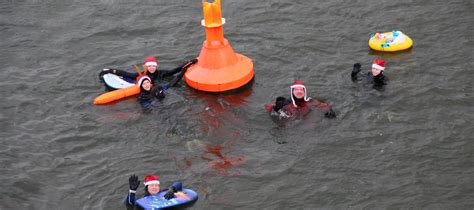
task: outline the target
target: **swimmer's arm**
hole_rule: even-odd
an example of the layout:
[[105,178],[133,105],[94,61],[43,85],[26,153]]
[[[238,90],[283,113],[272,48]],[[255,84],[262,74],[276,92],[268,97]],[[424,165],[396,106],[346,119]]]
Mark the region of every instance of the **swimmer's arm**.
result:
[[331,108],[331,106],[330,106],[325,103],[321,102],[316,99],[312,98],[314,99],[310,99],[312,100],[312,104],[314,104],[316,106],[320,107],[322,109],[326,110],[330,110]]
[[133,73],[122,70],[116,69],[110,69],[112,73],[116,75],[121,76],[132,78],[134,78],[134,79],[139,76],[139,74],[135,72]]
[[174,87],[182,78],[186,72],[188,68],[188,67],[197,62],[197,59],[196,59],[189,61],[181,67],[178,68],[182,69],[180,73],[174,78],[169,82],[166,84],[162,86],[163,90],[167,90],[170,87]]
[[163,78],[166,77],[171,76],[181,71],[183,66],[179,66],[179,67],[169,70],[158,70],[159,76],[159,78]]
[[[160,75],[161,78],[173,75],[179,72],[182,72],[179,74],[184,74],[188,67],[196,63],[197,61],[197,59],[193,59],[188,61],[176,68],[171,70],[161,70],[159,71]],[[177,76],[181,78],[183,76],[181,75]]]
[[353,65],[353,69],[351,73],[351,78],[353,82],[359,81],[358,80],[358,75],[361,70],[361,65],[360,63],[356,63]]
[[273,110],[274,104],[268,103],[270,104],[265,104],[264,107],[268,112],[271,112]]
[[99,77],[102,78],[103,76],[104,75],[109,73],[114,74],[120,76],[132,78],[134,79],[140,75],[137,73],[132,73],[124,71],[125,70],[114,69],[110,68],[112,69],[104,69],[100,72]]
[[319,101],[315,99],[311,99],[314,105],[315,105],[319,107],[324,110],[325,110],[325,112],[324,116],[327,118],[336,118],[336,112],[332,109],[333,108],[325,103]]
[[131,207],[135,206],[135,202],[136,192],[137,191],[129,190],[129,192],[125,201],[126,202],[124,202],[127,207]]
[[352,71],[351,75],[351,79],[354,83],[355,82],[359,81],[358,77],[358,73],[353,73]]

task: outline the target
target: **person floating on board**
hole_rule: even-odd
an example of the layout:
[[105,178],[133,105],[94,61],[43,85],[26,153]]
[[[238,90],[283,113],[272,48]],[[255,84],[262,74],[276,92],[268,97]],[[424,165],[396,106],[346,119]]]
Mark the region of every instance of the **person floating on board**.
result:
[[[198,59],[193,59],[188,61],[184,64],[174,69],[170,70],[158,70],[158,64],[155,57],[147,57],[145,60],[144,66],[146,66],[148,70],[146,74],[148,76],[151,78],[151,82],[155,84],[159,82],[164,79],[162,78],[168,77],[174,75],[179,72],[183,72],[185,69],[185,67],[189,67],[191,65],[196,63]],[[103,75],[109,73],[115,74],[119,76],[127,77],[129,78],[136,79],[141,75],[138,73],[133,73],[117,69],[105,69],[100,73],[99,77],[102,78]]]
[[[182,191],[182,183],[177,181],[172,184],[168,189],[160,190],[160,181],[156,175],[146,175],[144,182],[145,187],[144,190],[144,197],[157,194],[164,191],[168,191],[163,197],[168,200],[175,197],[175,193]],[[129,176],[129,191],[125,201],[125,205],[127,206],[127,209],[140,208],[138,205],[136,207],[136,191],[140,185],[140,181],[136,175]]]
[[315,99],[311,98],[307,96],[306,88],[302,82],[297,81],[292,85],[290,86],[291,94],[291,100],[284,97],[277,97],[274,104],[266,104],[265,109],[275,115],[277,115],[283,118],[303,116],[310,112],[314,107],[318,107],[325,111],[324,117],[329,118],[335,118],[336,114],[330,106]]
[[[385,61],[377,58],[373,62],[371,71],[366,74],[366,77],[369,83],[371,83],[373,88],[377,90],[383,90],[388,81],[388,79],[383,73],[385,69]],[[355,82],[359,81],[359,77],[358,76],[361,71],[361,65],[360,63],[356,63],[353,65],[353,69],[351,73],[351,78],[353,82]]]

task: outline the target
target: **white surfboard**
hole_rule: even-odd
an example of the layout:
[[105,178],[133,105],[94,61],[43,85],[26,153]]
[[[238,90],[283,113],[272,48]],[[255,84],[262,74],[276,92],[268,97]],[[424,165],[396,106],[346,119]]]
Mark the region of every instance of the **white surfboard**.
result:
[[110,73],[103,75],[103,79],[106,85],[114,89],[121,89],[129,87],[135,85],[135,84],[133,80],[134,79],[126,78],[113,74]]

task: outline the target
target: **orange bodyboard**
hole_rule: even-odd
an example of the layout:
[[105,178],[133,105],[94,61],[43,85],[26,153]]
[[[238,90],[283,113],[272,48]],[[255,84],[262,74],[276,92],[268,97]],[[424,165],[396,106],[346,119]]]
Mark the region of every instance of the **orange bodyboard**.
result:
[[135,95],[140,93],[140,89],[138,85],[134,85],[129,87],[121,89],[108,92],[103,94],[99,96],[94,99],[94,104],[96,105],[100,105],[108,103],[125,98],[130,96]]

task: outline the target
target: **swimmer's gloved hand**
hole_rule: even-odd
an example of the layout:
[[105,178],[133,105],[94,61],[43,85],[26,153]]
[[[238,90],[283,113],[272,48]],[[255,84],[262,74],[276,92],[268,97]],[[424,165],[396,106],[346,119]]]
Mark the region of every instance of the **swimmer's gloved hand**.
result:
[[[163,86],[158,85],[154,87],[153,86],[152,92],[151,90],[152,95],[159,99],[161,99],[165,98],[165,91],[164,93],[165,88],[161,87]],[[166,89],[168,88],[165,85]]]
[[168,190],[166,194],[164,195],[165,199],[169,200],[175,197],[174,193],[178,192],[177,191],[172,185]]
[[103,75],[110,73],[113,73],[113,69],[104,69],[100,72],[99,77],[101,79],[103,79]]
[[104,69],[100,72],[99,77],[101,79],[103,79],[103,75],[110,73],[115,74],[117,73],[117,70],[115,69],[110,68],[108,69]]
[[193,59],[187,62],[191,65],[194,64],[198,62],[198,59],[196,58],[194,59]]
[[187,61],[183,67],[182,68],[182,69],[186,69],[192,65],[196,63],[197,63],[198,59],[194,59]]
[[357,79],[357,75],[361,70],[361,65],[360,63],[356,63],[353,65],[353,69],[351,75],[352,80],[356,80]]
[[171,199],[175,197],[174,193],[179,192],[177,191],[182,191],[182,186],[181,182],[176,182],[170,187],[169,187],[167,192],[164,196],[167,200]]
[[178,192],[183,190],[183,184],[180,183],[182,182],[176,182],[168,188],[168,192],[165,192],[167,193],[163,196],[167,199],[166,200],[172,199],[170,198],[174,198],[174,194]]
[[136,191],[136,190],[140,184],[140,180],[139,182],[138,177],[139,176],[134,175],[130,176],[129,181],[129,189],[132,191]]
[[275,106],[273,108],[274,111],[277,112],[281,109],[288,104],[289,104],[289,99],[288,101],[285,97],[281,97],[281,96],[276,98]]
[[329,119],[334,118],[336,117],[336,113],[335,112],[332,108],[326,112],[325,115],[326,118],[331,118]]

